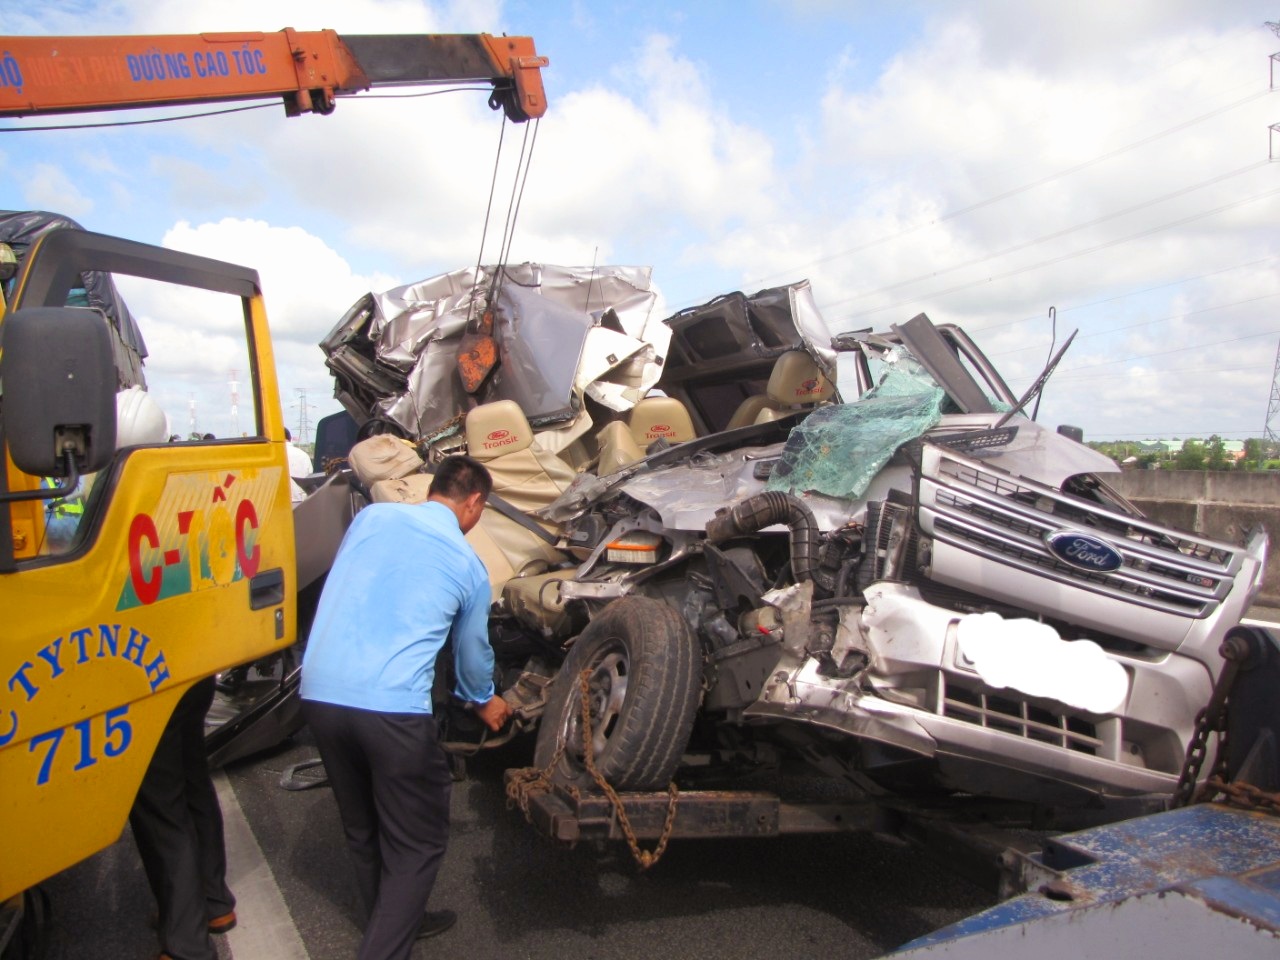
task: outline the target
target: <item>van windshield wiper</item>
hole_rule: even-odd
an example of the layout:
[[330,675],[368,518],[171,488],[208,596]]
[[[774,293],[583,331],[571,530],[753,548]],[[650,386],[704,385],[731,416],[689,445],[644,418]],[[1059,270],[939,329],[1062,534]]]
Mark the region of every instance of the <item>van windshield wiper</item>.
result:
[[1036,379],[1012,408],[1008,411],[994,424],[994,428],[999,428],[1020,411],[1035,397],[1041,392],[1064,354],[1075,338],[1079,329],[1073,331],[1063,344],[1052,357]]

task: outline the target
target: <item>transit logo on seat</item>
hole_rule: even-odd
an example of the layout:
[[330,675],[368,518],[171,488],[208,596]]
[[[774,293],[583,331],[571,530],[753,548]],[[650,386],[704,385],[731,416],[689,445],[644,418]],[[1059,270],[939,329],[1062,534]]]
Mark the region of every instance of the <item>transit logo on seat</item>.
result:
[[520,437],[505,429],[497,429],[488,434],[482,445],[486,449],[491,449],[516,443]]
[[800,384],[799,388],[795,392],[795,396],[809,396],[821,393],[824,388],[821,378],[810,378]]
[[653,439],[660,437],[675,437],[675,431],[669,424],[654,424],[649,427],[645,434],[646,438]]

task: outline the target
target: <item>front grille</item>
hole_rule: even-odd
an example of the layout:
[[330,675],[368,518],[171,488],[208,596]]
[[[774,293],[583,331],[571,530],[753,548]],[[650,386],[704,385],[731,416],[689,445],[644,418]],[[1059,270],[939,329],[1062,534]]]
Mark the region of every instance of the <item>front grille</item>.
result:
[[999,695],[968,690],[947,682],[942,711],[943,716],[1028,739],[1046,743],[1064,749],[1095,756],[1101,756],[1103,741],[1098,736],[1094,724],[1080,718],[1057,713],[1005,694]]
[[1190,597],[1177,592],[1157,589],[1147,584],[1072,567],[1044,551],[1035,550],[987,536],[939,518],[937,528],[980,548],[985,552],[1000,555],[1011,560],[1016,560],[1019,566],[1034,567],[1051,572],[1058,578],[1074,580],[1099,586],[1111,592],[1120,593],[1193,616],[1201,612],[1205,603],[1202,598]]
[[[992,560],[1099,593],[1187,617],[1204,617],[1212,613],[1230,590],[1243,559],[1238,552],[1222,544],[1187,535],[1008,474],[934,445],[924,446],[920,490],[920,525],[926,534]],[[1072,565],[1051,552],[1045,538],[1062,531],[1077,532],[1105,542],[1121,557],[1121,567],[1107,573]]]

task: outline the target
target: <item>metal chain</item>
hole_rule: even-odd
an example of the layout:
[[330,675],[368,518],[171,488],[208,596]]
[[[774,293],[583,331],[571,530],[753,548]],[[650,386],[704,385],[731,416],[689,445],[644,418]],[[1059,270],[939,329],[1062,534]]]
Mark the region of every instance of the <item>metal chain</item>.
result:
[[1218,739],[1215,760],[1204,781],[1196,790],[1192,802],[1198,803],[1207,802],[1212,799],[1216,792],[1209,784],[1214,780],[1224,782],[1228,780],[1228,715],[1229,697],[1221,711],[1216,729]]
[[1261,810],[1280,815],[1280,792],[1269,792],[1244,781],[1228,782],[1223,778],[1215,776],[1207,780],[1202,792],[1208,795],[1204,799],[1211,799],[1219,793],[1225,794],[1229,803],[1248,809]]
[[607,797],[614,808],[621,828],[632,854],[641,870],[646,870],[658,862],[665,851],[673,830],[678,801],[678,789],[673,779],[668,786],[669,802],[664,826],[656,847],[651,851],[642,850],[632,828],[622,800],[597,768],[589,745],[592,739],[589,702],[589,670],[583,670],[579,677],[579,685],[582,696],[582,716],[584,755],[584,766]]
[[1207,705],[1197,713],[1194,731],[1172,799],[1171,808],[1175,809],[1192,803],[1197,797],[1197,783],[1207,752],[1207,744],[1210,733],[1217,732],[1219,736],[1219,749],[1212,773],[1220,779],[1225,779],[1226,751],[1226,708],[1228,697],[1242,662],[1249,654],[1248,642],[1238,637],[1232,637],[1224,641],[1219,651],[1225,662]]
[[1190,804],[1195,793],[1196,785],[1207,750],[1207,739],[1212,730],[1209,721],[1209,710],[1206,706],[1197,713],[1194,730],[1175,789],[1172,796],[1171,809],[1176,809]]
[[[549,793],[554,789],[551,773],[563,757],[567,741],[562,741],[557,747],[548,763],[543,768],[531,767],[516,769],[509,772],[505,791],[508,802],[508,807],[517,806],[525,816],[527,822],[533,822],[529,807],[532,797]],[[576,801],[579,796],[576,788],[568,788]]]
[[[663,829],[655,848],[650,851],[641,849],[622,801],[618,794],[597,768],[589,745],[592,739],[590,709],[590,669],[584,669],[579,675],[584,767],[608,799],[615,812],[626,842],[640,870],[646,870],[656,864],[666,850],[673,831],[678,801],[678,788],[672,780],[668,786],[669,801]],[[518,806],[528,822],[532,822],[529,805],[534,796],[550,793],[554,788],[552,772],[564,756],[568,742],[567,738],[560,742],[548,763],[543,768],[531,767],[510,771],[505,791],[509,806]],[[566,788],[575,802],[580,800],[580,793],[574,786]]]

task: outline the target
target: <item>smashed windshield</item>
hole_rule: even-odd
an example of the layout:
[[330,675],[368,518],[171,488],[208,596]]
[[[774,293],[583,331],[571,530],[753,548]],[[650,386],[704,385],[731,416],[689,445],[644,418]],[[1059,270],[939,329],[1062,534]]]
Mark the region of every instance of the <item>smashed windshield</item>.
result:
[[886,366],[878,384],[857,401],[819,408],[792,431],[765,489],[791,493],[816,492],[837,498],[857,499],[901,445],[924,434],[941,420],[946,395],[920,363],[900,348],[883,355]]

